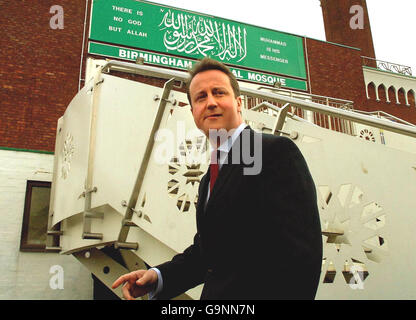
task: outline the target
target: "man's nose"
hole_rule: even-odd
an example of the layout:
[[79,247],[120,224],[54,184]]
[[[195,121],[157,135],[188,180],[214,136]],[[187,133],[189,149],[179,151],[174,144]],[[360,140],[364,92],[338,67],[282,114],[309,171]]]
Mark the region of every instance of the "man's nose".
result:
[[208,94],[207,99],[207,108],[212,109],[216,107],[217,107],[217,102],[215,98],[212,94]]

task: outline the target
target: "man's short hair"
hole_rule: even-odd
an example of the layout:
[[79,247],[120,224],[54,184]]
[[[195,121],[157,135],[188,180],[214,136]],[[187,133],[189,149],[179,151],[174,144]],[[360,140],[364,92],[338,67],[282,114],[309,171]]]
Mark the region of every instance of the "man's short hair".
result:
[[192,103],[190,95],[190,85],[194,77],[199,73],[210,70],[218,70],[226,74],[228,77],[236,99],[240,94],[240,88],[236,78],[229,68],[222,63],[211,58],[205,57],[192,67],[189,71],[190,76],[186,84],[186,90],[188,99],[192,108]]

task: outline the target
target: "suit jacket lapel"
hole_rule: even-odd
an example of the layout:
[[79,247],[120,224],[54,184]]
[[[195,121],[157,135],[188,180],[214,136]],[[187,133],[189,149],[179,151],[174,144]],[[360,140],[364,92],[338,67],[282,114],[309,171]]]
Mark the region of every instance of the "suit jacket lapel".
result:
[[215,201],[215,200],[218,196],[220,194],[225,191],[223,190],[227,185],[227,181],[232,177],[232,173],[237,170],[237,165],[233,165],[225,163],[220,170],[216,181],[208,202],[209,203]]
[[[219,172],[218,176],[208,203],[216,200],[217,196],[225,191],[223,190],[232,177],[232,174],[234,174],[244,165],[242,162],[242,150],[243,144],[241,143],[241,139],[242,135],[245,130],[250,130],[250,145],[252,141],[252,130],[248,125],[240,134],[235,141],[228,154],[224,164]],[[227,186],[231,187],[230,182]]]
[[208,189],[210,172],[209,166],[207,172],[202,178],[200,182],[200,187],[198,196],[197,207],[197,215],[200,213],[204,212],[205,208],[206,198],[208,193]]

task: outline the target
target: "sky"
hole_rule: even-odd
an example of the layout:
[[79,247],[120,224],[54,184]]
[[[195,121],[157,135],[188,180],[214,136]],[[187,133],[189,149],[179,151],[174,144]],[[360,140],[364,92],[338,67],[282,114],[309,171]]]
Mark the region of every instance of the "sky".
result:
[[[320,40],[325,40],[325,34],[321,8],[319,0],[257,0],[253,1],[231,0],[152,0],[152,2],[212,15],[223,18],[298,35]],[[415,35],[416,23],[416,0],[367,0],[367,4],[376,55],[377,59],[412,67],[413,76],[416,76],[416,39]]]

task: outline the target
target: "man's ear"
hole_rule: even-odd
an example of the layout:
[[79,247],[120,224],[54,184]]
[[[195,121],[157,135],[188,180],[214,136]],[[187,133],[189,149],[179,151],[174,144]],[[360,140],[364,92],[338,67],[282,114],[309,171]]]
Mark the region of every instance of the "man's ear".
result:
[[240,96],[236,98],[237,104],[237,110],[240,114],[241,112],[242,104],[242,100],[241,96]]

